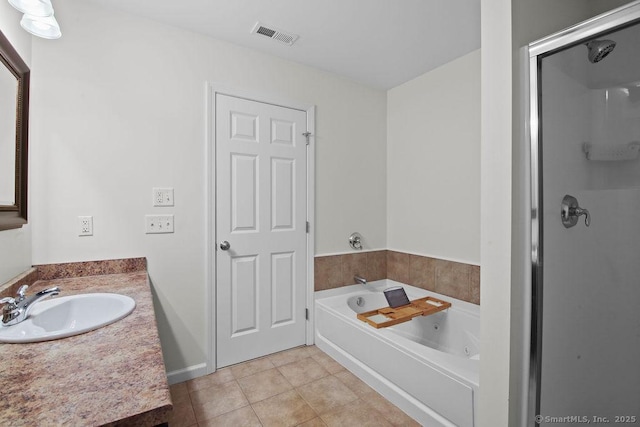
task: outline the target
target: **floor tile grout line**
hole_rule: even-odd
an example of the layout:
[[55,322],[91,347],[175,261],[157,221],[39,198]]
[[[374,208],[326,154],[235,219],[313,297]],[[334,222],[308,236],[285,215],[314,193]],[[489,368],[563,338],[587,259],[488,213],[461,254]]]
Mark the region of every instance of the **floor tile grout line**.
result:
[[192,398],[191,393],[188,389],[188,385],[187,387],[187,394],[189,399],[189,403],[191,408],[192,413],[193,411],[193,416],[196,422],[196,426],[197,425],[199,424],[195,413],[195,409]]
[[356,399],[346,402],[340,404],[322,413],[316,411],[302,394],[298,392],[298,388],[312,384],[314,382],[327,378],[327,376],[317,379],[309,383],[301,385],[295,389],[305,402],[310,406],[326,426],[326,422],[327,423],[323,415],[338,411],[350,404],[360,400],[369,407],[373,409],[377,413],[384,419],[391,423],[384,415],[370,404],[363,399],[357,392],[350,387],[335,374],[329,373],[329,375],[334,377],[349,390],[356,396]]
[[[184,381],[185,385],[187,397],[188,401],[184,403],[186,404],[188,402],[190,408],[192,413],[193,413],[193,419],[195,420],[195,424],[193,424],[189,426],[186,427],[189,427],[198,426],[198,421],[195,414],[195,411],[191,397],[191,393],[188,388],[187,381]],[[173,407],[174,409],[176,405],[174,402]],[[172,397],[172,401],[173,403],[173,398]]]
[[[279,368],[281,368],[277,366],[276,368],[278,372],[285,380],[293,390],[295,388],[293,385],[286,377]],[[285,366],[289,364],[285,364],[280,366]],[[296,362],[291,362],[290,364]]]
[[263,423],[258,414],[253,407],[253,405],[264,401],[271,398],[293,391],[306,403],[313,412],[315,415],[315,417],[320,417],[319,413],[305,400],[295,388],[291,388],[293,389],[287,390],[282,392],[264,399],[249,404],[261,423]]
[[243,396],[248,403],[249,401],[249,400],[247,396],[238,379],[234,379],[233,381],[235,381]]
[[235,365],[230,365],[233,366],[238,366],[251,363],[256,362],[260,360],[268,360],[270,364],[271,362],[272,367],[270,368],[254,372],[250,374],[242,376],[243,377],[236,377],[236,373],[235,375],[232,370],[231,372],[232,376],[237,380],[239,380],[258,373],[263,372],[266,370],[271,369],[276,367],[270,359],[270,355],[266,355],[259,358],[239,363]]
[[[413,420],[413,418],[411,417],[381,394],[376,391],[375,389],[371,388],[371,390],[363,395],[361,395],[354,390],[347,384],[343,381],[336,377],[346,386],[367,406],[372,410],[377,413],[390,424],[393,424],[392,419],[389,418],[372,403],[364,398],[369,394],[374,394],[378,396],[383,399],[391,405]],[[368,386],[365,382],[364,384]],[[354,376],[356,375],[352,373]]]
[[249,401],[249,399],[247,399],[250,405],[256,404],[265,400],[269,399],[273,397],[278,396],[287,392],[294,390],[295,389],[292,385],[291,389],[288,389],[270,396],[263,398],[254,402]]
[[[242,388],[236,379],[234,379],[221,384],[217,384],[208,388],[213,388],[221,385],[225,385],[231,382],[235,382],[240,391],[248,404],[232,409],[226,411],[216,415],[211,418],[200,420],[198,420],[193,403],[193,401],[191,401],[192,409],[198,425],[202,422],[212,420],[218,417],[229,413],[234,411],[251,405],[249,401]],[[188,394],[191,400],[191,392]],[[255,412],[251,406],[251,408],[255,415]],[[199,389],[195,391],[200,391]],[[201,389],[204,390],[206,389]]]
[[[298,387],[303,385],[308,384],[318,379],[320,379],[325,377],[332,374],[310,356],[306,357],[298,360],[284,365],[279,366],[281,367],[276,367],[281,375],[285,378],[294,389]],[[306,383],[301,384],[298,386],[293,385],[288,379],[286,376],[279,368],[285,366],[290,365],[294,363],[297,363],[306,359],[311,359],[319,365],[323,370],[327,372],[328,375],[325,375],[324,377],[318,378],[315,379]]]
[[[249,403],[250,404],[259,402],[267,399],[271,397],[279,395],[287,391],[294,389],[294,387],[280,371],[277,367],[276,367],[261,371],[251,375],[256,375],[274,369],[278,370],[277,371],[283,378],[291,388],[282,392],[276,394],[272,396],[269,396],[254,402],[251,402],[245,394],[245,397]],[[242,386],[240,386],[241,389],[244,395],[244,389],[243,391]],[[246,378],[248,377],[243,377]]]
[[250,402],[249,401],[249,406],[258,420],[261,426],[264,426],[264,422],[263,421],[260,417],[258,413],[253,406],[254,405]]
[[[300,386],[294,389],[297,393],[314,412],[315,413],[316,413],[318,418],[320,418],[326,425],[326,423],[323,417],[322,419],[322,414],[314,408],[311,404],[297,389],[309,385],[315,382],[328,377],[323,377],[309,383]],[[325,411],[325,414],[329,412],[332,412],[330,411]],[[339,407],[345,406],[343,405],[339,405]]]
[[[260,422],[262,425],[262,421],[260,421],[260,419],[252,406],[250,401],[237,379],[233,379],[236,383],[241,392],[247,403],[246,407],[247,406],[249,406]],[[241,408],[236,408],[239,409]]]

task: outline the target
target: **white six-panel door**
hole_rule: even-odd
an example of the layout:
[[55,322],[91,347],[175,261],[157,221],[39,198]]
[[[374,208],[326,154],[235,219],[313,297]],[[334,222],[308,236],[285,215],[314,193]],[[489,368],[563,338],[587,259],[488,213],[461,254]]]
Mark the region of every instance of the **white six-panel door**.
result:
[[[224,95],[216,94],[216,326],[217,367],[225,366],[304,344],[305,340],[306,262],[306,172],[306,112]],[[221,249],[222,242],[228,242],[228,250]]]

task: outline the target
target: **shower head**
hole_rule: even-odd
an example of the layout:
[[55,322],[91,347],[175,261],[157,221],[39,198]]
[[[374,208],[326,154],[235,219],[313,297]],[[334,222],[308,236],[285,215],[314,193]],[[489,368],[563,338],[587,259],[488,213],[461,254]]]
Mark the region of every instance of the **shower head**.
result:
[[611,40],[593,40],[586,43],[585,44],[588,50],[588,58],[591,63],[596,63],[600,61],[606,57],[616,46],[616,42]]

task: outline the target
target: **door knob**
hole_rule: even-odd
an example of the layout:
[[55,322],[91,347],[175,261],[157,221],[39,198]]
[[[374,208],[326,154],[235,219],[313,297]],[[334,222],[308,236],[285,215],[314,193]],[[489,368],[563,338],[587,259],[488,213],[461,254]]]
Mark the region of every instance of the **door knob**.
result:
[[579,216],[585,216],[585,224],[588,228],[590,226],[591,216],[588,210],[580,207],[576,198],[570,195],[565,195],[562,201],[561,208],[561,217],[563,225],[567,228],[571,228],[577,224]]
[[227,241],[222,241],[219,246],[221,250],[225,251],[230,249],[230,243]]

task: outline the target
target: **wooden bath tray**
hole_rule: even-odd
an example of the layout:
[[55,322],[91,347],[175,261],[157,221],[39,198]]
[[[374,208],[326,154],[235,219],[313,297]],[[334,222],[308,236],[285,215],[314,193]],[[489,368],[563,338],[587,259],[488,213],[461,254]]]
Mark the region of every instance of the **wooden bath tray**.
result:
[[409,304],[395,308],[387,307],[357,314],[358,319],[367,323],[376,328],[382,328],[391,326],[408,321],[418,316],[427,316],[444,310],[451,307],[451,303],[432,297],[425,297],[413,300]]

